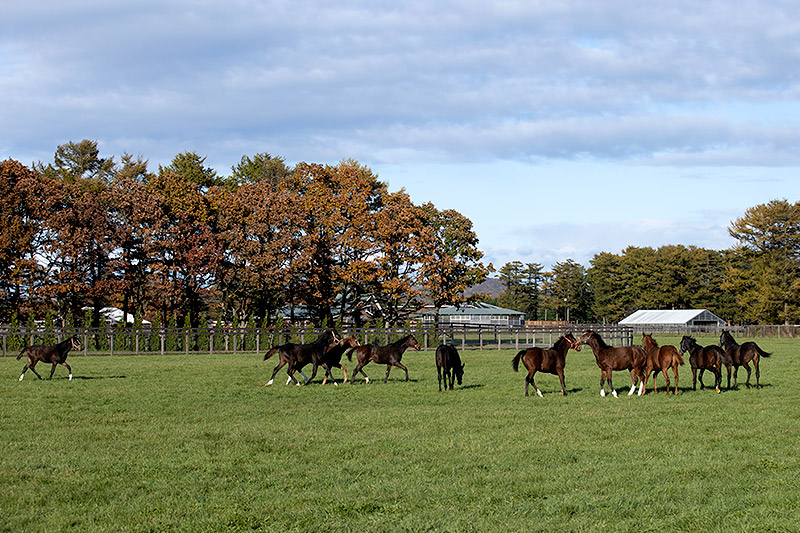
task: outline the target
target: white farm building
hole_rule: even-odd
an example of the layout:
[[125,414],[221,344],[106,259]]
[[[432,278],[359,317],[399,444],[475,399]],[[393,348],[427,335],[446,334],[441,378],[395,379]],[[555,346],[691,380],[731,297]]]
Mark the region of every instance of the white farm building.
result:
[[[513,325],[525,325],[525,313],[484,303],[475,304],[466,304],[459,307],[451,306],[441,307],[439,314],[439,324],[448,325],[500,325],[504,326]],[[435,310],[430,310],[422,313],[423,323],[432,325],[436,315]]]
[[726,321],[706,309],[685,309],[683,310],[639,310],[630,315],[619,322],[620,325],[632,326],[638,329],[650,327],[725,327]]

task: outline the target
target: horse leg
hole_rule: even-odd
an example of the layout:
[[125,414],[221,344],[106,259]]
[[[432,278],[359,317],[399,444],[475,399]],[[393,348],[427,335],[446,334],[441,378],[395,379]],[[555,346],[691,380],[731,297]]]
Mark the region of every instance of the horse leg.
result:
[[450,390],[453,390],[453,388],[456,376],[455,371],[455,370],[451,368],[450,367],[449,372]]
[[[313,380],[316,375],[318,367],[318,363],[314,362],[312,366],[312,374],[310,378],[306,379],[304,385],[306,385],[312,380]],[[302,376],[305,378],[305,375]]]
[[[705,369],[701,368],[699,373],[700,387],[702,391],[704,388],[704,384],[702,380],[702,377]],[[697,368],[693,369],[693,390],[696,390],[697,369],[695,369]]]
[[[632,386],[628,394],[628,396],[629,396],[633,395],[634,391],[635,391],[638,380],[637,378],[635,369],[631,369],[630,372],[631,377],[632,381]],[[640,389],[639,396],[640,394],[641,396],[642,392]],[[641,385],[645,384],[644,383],[643,380]]]
[[607,381],[613,397],[618,398],[618,396],[617,392],[614,388],[612,382],[612,371],[613,370],[609,369],[607,375]]
[[[405,381],[408,382],[409,380],[408,371],[406,367],[399,362],[398,362],[393,365],[405,371]],[[387,371],[387,378],[388,376],[388,369]],[[452,388],[452,382],[451,384],[451,390]]]
[[384,382],[387,383],[391,368],[392,365],[390,364],[387,365],[385,380]]
[[557,371],[560,381],[562,392],[562,396],[566,396],[565,383],[564,373],[563,368],[559,368],[561,369],[557,369]]
[[[437,373],[439,389],[439,392],[442,392],[442,371],[441,366],[437,365]],[[447,384],[445,380],[445,382],[445,391]]]
[[51,372],[49,376],[48,380],[52,380],[55,370],[58,364],[57,362],[53,362],[52,365]]
[[41,380],[42,378],[35,369],[35,368],[37,361],[33,361],[31,364],[29,361],[28,368],[32,371],[33,371],[37,378]]
[[675,387],[674,394],[677,395],[678,391],[678,366],[677,362],[673,364],[674,377],[675,381]]
[[535,381],[534,378],[535,371],[531,373],[530,377],[530,381],[534,388],[534,389],[540,397],[543,397],[543,395],[539,388],[535,385]]
[[730,383],[731,377],[731,366],[727,366],[727,389],[729,390],[731,387]]
[[270,379],[265,385],[265,386],[269,386],[273,383],[275,376],[277,373],[286,363],[285,361],[280,361],[278,365],[275,368]]
[[747,376],[746,385],[749,390],[750,387],[750,382],[751,370],[749,366],[749,364],[745,363],[743,365],[747,372]]
[[67,369],[69,373],[69,375],[68,380],[72,380],[72,373],[71,368],[66,362],[62,362],[61,365],[65,366]]
[[348,380],[346,369],[344,366],[345,365],[340,365],[340,369],[343,371],[344,375],[344,379],[343,383],[346,383]]
[[753,360],[756,378],[756,388],[759,389],[760,387],[760,382],[759,357],[760,356],[756,355]]
[[737,388],[738,386],[738,368],[740,368],[736,365],[734,365],[734,388]]
[[714,374],[715,378],[715,389],[718,394],[722,391],[720,389],[721,385],[721,369],[716,367],[712,367],[711,369]]
[[[646,384],[652,372],[652,369],[649,365],[647,369],[645,372],[643,383],[643,385],[646,392]],[[633,380],[633,371],[631,371],[632,378]]]
[[[601,370],[600,389],[600,393],[601,397],[605,397],[605,395],[606,395],[604,386],[605,386],[606,375],[606,371],[605,370]],[[526,388],[526,396],[527,394],[527,386]]]

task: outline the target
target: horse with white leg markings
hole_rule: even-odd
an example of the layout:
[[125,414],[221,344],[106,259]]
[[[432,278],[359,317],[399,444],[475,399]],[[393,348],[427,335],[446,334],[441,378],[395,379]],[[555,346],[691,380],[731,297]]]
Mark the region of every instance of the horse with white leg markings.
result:
[[71,368],[65,361],[70,350],[73,349],[77,350],[82,348],[77,334],[53,346],[34,345],[24,348],[16,358],[18,361],[24,354],[27,358],[27,363],[23,369],[18,381],[22,381],[27,370],[30,368],[41,381],[41,377],[35,369],[35,365],[40,361],[53,364],[49,378],[51,380],[57,365],[61,365],[66,367],[69,373],[69,380],[73,378]]
[[638,382],[639,386],[638,396],[643,394],[644,380],[644,369],[646,362],[646,355],[643,348],[639,346],[615,347],[607,345],[600,335],[591,330],[587,330],[580,338],[579,342],[590,346],[596,358],[596,363],[601,370],[600,395],[605,398],[605,382],[607,378],[613,397],[618,397],[617,393],[612,384],[612,370],[629,370],[633,384],[628,394],[629,396],[633,394]]
[[571,332],[558,339],[550,349],[544,349],[536,347],[521,350],[512,360],[512,368],[517,371],[521,360],[528,371],[525,381],[525,396],[528,396],[529,385],[532,384],[538,395],[544,397],[534,381],[534,374],[538,371],[559,375],[562,395],[566,396],[564,372],[566,354],[570,348],[580,352],[580,345]]
[[[279,363],[275,368],[269,381],[265,386],[271,385],[277,372],[285,365],[289,365],[287,372],[289,376],[287,384],[293,379],[300,386],[300,382],[293,376],[296,369],[304,378],[306,384],[315,377],[318,367],[322,362],[323,357],[328,348],[338,340],[334,332],[326,329],[316,340],[309,344],[301,344],[289,343],[271,348],[264,356],[264,361],[278,352],[280,359]],[[306,378],[302,371],[302,367],[309,363],[313,363],[313,371],[310,378]]]

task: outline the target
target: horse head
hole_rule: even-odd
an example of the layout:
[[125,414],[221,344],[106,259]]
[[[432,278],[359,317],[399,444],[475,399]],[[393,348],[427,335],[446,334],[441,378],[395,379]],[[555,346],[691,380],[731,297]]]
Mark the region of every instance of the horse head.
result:
[[80,350],[81,349],[81,345],[79,337],[75,334],[70,340],[72,349],[76,350]]
[[564,338],[570,344],[569,348],[573,349],[576,351],[581,351],[581,343],[577,340],[575,339],[574,335],[570,332],[565,335]]
[[407,339],[405,343],[408,347],[411,347],[419,351],[421,348],[419,344],[413,335],[408,335]]
[[457,380],[458,385],[462,385],[462,380],[464,371],[465,363],[463,363],[459,365],[456,365],[453,369],[454,372]]
[[681,341],[680,346],[681,353],[690,353],[691,348],[697,343],[694,338],[690,336],[683,336]]

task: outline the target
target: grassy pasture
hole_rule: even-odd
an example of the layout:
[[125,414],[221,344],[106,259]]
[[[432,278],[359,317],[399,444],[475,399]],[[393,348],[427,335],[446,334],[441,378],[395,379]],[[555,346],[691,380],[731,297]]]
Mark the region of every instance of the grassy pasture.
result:
[[[516,350],[465,351],[465,382],[453,392],[438,393],[433,352],[406,352],[411,383],[402,382],[403,372],[394,368],[388,384],[383,383],[385,367],[366,365],[372,383],[321,387],[319,378],[307,387],[284,386],[285,371],[270,388],[263,387],[277,360],[262,361],[258,354],[103,357],[69,357],[75,378],[69,383],[64,368],[58,368],[52,382],[37,380],[31,372],[17,382],[24,361],[0,358],[0,531],[247,531],[498,531],[565,530],[800,531],[800,340],[759,339],[758,344],[774,355],[762,362],[762,390],[745,389],[743,368],[738,389],[715,394],[711,389],[692,391],[689,365],[681,367],[679,396],[665,396],[661,377],[659,393],[627,398],[630,380],[626,372],[614,373],[620,399],[599,397],[599,372],[589,349],[567,355],[567,397],[561,397],[557,376],[537,374],[537,382],[545,397],[524,397],[524,373],[513,373],[510,362]],[[40,364],[36,369],[47,378],[50,366]],[[677,338],[656,338],[662,344],[677,344]]]

